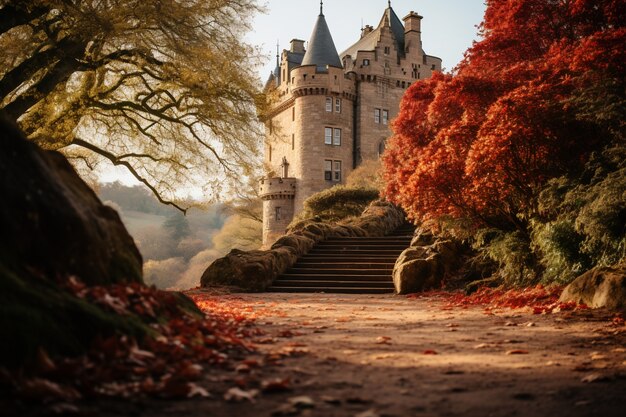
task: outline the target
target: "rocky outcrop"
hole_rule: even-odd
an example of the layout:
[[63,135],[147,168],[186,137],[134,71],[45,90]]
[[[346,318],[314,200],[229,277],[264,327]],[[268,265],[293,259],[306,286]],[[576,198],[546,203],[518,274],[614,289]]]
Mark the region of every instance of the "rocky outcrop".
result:
[[317,222],[302,223],[298,227],[276,241],[269,250],[255,251],[248,251],[234,250],[224,257],[213,262],[205,271],[201,278],[201,286],[206,287],[220,285],[233,286],[246,291],[260,292],[269,287],[276,278],[290,267],[294,265],[299,257],[307,253],[317,243],[335,237],[341,237],[384,236],[399,227],[404,221],[404,213],[392,204],[382,201],[375,201],[366,208],[361,216],[343,224],[332,224]]
[[23,138],[18,130],[8,123],[0,122],[0,190],[3,202],[0,206],[0,218],[2,233],[0,244],[1,262],[37,271],[47,277],[77,276],[86,284],[103,284],[117,282],[142,282],[142,257],[115,210],[102,204],[95,194],[80,178],[65,158],[57,152],[43,151]]
[[408,294],[432,289],[441,288],[443,281],[461,266],[462,254],[462,247],[452,240],[437,240],[429,231],[419,228],[416,231],[410,247],[401,254],[395,264],[392,275],[395,289],[398,294]]
[[572,301],[585,304],[593,308],[598,308],[603,307],[610,310],[626,312],[626,265],[622,265],[611,267],[601,267],[595,268],[587,272],[580,276],[567,286],[560,297],[560,301],[565,302]]
[[94,337],[124,333],[138,337],[151,331],[137,319],[113,313],[76,296],[65,288],[78,282],[68,278],[75,277],[89,285],[142,282],[142,260],[139,252],[116,212],[101,203],[95,194],[79,177],[64,157],[56,152],[43,151],[33,144],[26,141],[18,130],[8,123],[0,121],[0,230],[0,327],[4,334],[0,349],[0,366],[15,367],[34,357],[39,347],[51,354],[80,354],[90,345]]

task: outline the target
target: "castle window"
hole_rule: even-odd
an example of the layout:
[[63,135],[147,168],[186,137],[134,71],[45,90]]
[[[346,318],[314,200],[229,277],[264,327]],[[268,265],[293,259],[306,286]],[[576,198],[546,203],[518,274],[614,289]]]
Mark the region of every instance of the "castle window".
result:
[[378,148],[378,154],[379,158],[382,156],[385,150],[386,144],[385,140],[384,139],[379,143]]
[[341,113],[341,99],[337,98],[335,100],[335,112],[340,113]]
[[324,179],[327,181],[340,182],[342,177],[341,168],[342,162],[337,160],[324,160]]
[[281,207],[275,207],[275,220],[277,221],[282,220],[282,212]]
[[391,47],[388,46],[384,47],[384,53],[385,55],[389,55],[390,53],[390,48]]
[[333,181],[338,182],[342,181],[341,180],[341,161],[334,161],[333,166]]
[[292,141],[291,146],[293,151],[295,148],[295,134],[292,134]]
[[328,97],[326,99],[326,112],[332,112],[333,101],[332,98]]
[[434,63],[431,68],[432,71],[435,71],[436,70],[436,66]]
[[271,163],[272,159],[272,147],[271,144],[268,148],[268,154],[269,160]]
[[292,121],[295,121],[295,107],[293,107],[292,110]]
[[333,161],[331,160],[325,160],[324,163],[324,179],[327,181],[332,181],[333,176],[332,171],[333,165]]
[[368,59],[364,59],[363,62],[363,66],[369,66],[370,64],[370,60]]
[[342,145],[341,144],[341,129],[335,128],[334,130],[334,134],[333,145],[338,146]]
[[388,110],[382,110],[382,122],[385,126],[386,125],[388,124],[388,119],[389,113],[388,115]]
[[374,108],[374,120],[376,124],[378,124],[380,123],[381,115],[381,109],[376,108],[375,110]]
[[325,130],[325,138],[324,143],[328,145],[332,145],[333,129],[329,127],[326,127]]

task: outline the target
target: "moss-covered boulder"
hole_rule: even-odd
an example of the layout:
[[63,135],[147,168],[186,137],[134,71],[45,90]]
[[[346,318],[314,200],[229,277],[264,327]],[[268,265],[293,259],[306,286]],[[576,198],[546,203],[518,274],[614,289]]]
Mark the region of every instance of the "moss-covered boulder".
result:
[[0,191],[3,201],[0,207],[0,225],[2,232],[0,243],[0,260],[1,264],[30,268],[50,277],[74,275],[89,284],[103,284],[119,282],[142,282],[142,257],[115,210],[102,204],[96,195],[80,178],[65,158],[57,152],[43,151],[23,138],[16,128],[5,122],[0,122]]
[[603,307],[610,310],[626,312],[626,265],[613,266],[615,267],[601,267],[595,268],[585,273],[577,278],[565,288],[559,300],[565,302],[572,301],[585,304],[593,308],[599,308]]
[[417,228],[410,247],[403,251],[396,261],[392,274],[395,289],[398,294],[406,294],[441,288],[445,280],[456,272],[463,264],[463,248],[455,241],[442,239],[436,240],[430,232]]
[[122,333],[139,337],[150,330],[136,317],[124,317],[95,305],[77,296],[67,288],[71,283],[80,281],[89,285],[142,282],[142,260],[139,252],[116,212],[101,203],[94,193],[79,177],[64,157],[56,152],[43,151],[23,138],[20,132],[9,123],[0,120],[0,193],[2,200],[0,211],[0,326],[3,331],[3,341],[0,345],[0,366],[16,367],[34,356],[41,347],[51,354],[74,355],[85,350],[95,335]]
[[201,278],[201,286],[205,287],[218,286],[233,286],[246,291],[259,292],[269,287],[276,277],[282,273],[289,267],[294,264],[297,258],[296,251],[289,247],[283,246],[276,249],[267,250],[245,251],[234,249],[228,255],[215,261],[206,269]]

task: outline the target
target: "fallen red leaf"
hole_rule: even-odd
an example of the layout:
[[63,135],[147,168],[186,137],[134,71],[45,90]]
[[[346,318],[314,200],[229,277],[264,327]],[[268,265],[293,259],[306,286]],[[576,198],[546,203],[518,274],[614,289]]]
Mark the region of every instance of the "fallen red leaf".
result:
[[291,382],[289,376],[284,378],[277,378],[266,380],[261,382],[261,387],[262,391],[267,393],[280,392],[287,391],[291,389]]
[[515,355],[524,354],[528,354],[530,353],[526,350],[516,349],[512,350],[509,350],[505,353],[508,355]]

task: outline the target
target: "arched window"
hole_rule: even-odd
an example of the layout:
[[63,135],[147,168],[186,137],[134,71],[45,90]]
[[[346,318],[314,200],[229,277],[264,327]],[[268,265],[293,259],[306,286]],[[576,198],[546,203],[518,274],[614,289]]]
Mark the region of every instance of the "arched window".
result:
[[378,148],[378,157],[380,158],[384,152],[385,151],[386,143],[386,139],[382,139],[379,143]]

